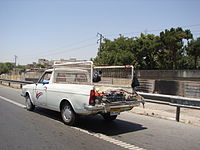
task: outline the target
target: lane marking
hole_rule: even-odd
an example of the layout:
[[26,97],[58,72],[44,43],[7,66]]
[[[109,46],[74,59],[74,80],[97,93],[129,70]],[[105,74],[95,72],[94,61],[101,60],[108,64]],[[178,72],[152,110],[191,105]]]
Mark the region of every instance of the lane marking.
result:
[[19,103],[4,97],[0,96],[1,100],[2,98],[3,100],[18,106],[23,108],[27,107],[24,105]]
[[87,134],[98,138],[111,143],[115,145],[117,145],[123,148],[133,150],[145,150],[147,149],[141,148],[132,144],[127,143],[113,138],[100,133],[92,133],[86,130],[75,127],[70,127],[76,130],[80,131]]
[[[93,133],[83,129],[77,127],[73,127],[69,126],[71,128],[87,134],[93,136],[102,140],[106,141],[115,145],[117,145],[123,148],[131,150],[147,150],[143,148],[141,148],[132,144],[127,143],[113,138],[100,133]],[[24,105],[9,99],[4,97],[0,96],[0,100],[1,99],[8,102],[20,107],[25,108],[26,106]]]

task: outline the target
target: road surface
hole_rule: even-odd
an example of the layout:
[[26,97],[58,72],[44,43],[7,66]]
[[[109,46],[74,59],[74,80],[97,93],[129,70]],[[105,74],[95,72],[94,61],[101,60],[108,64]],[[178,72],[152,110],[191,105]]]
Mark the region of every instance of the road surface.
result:
[[200,150],[200,127],[187,124],[180,123],[173,121],[156,118],[136,114],[128,112],[123,113],[114,121],[110,123],[104,121],[101,116],[92,116],[81,118],[78,125],[75,127],[70,127],[63,124],[59,113],[57,112],[41,108],[37,108],[34,112],[27,111],[24,107],[24,98],[20,96],[20,89],[15,89],[0,85],[0,150],[36,150],[57,150],[55,149],[64,150],[93,150],[91,149],[99,150],[116,149],[114,150],[129,149],[140,150],[144,149],[153,150],[186,150],[190,149],[195,150]]

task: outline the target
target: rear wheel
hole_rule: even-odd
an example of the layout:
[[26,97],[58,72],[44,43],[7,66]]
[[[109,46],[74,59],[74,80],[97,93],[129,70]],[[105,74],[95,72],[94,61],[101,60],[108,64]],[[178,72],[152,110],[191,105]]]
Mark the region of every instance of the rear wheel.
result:
[[117,115],[112,115],[111,117],[110,113],[105,113],[107,114],[102,114],[102,115],[104,119],[104,120],[108,121],[112,121],[116,119],[117,117]]
[[31,100],[29,96],[26,96],[26,109],[30,111],[33,111],[35,108],[35,104],[34,106],[32,102],[31,101]]
[[74,111],[70,104],[67,102],[65,102],[62,106],[61,110],[61,114],[63,122],[67,125],[72,125],[70,126],[74,125],[77,119],[77,116]]

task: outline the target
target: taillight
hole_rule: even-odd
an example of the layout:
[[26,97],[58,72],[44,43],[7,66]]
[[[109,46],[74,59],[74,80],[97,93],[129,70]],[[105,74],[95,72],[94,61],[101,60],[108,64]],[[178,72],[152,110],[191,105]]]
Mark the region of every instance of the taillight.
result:
[[92,90],[90,92],[89,104],[91,105],[94,104],[95,100],[95,92],[96,91]]

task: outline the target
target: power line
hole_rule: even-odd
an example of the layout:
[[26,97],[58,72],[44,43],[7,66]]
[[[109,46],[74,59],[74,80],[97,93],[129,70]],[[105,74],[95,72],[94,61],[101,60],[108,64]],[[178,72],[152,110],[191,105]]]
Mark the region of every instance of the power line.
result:
[[102,40],[104,37],[102,34],[98,33],[97,34],[97,38],[99,35],[99,39],[97,40],[97,44],[99,42],[100,43],[99,46],[99,51],[101,51],[101,48]]
[[193,35],[199,35],[200,37],[200,32],[197,32],[193,33]]
[[[121,34],[124,35],[135,34],[139,34],[145,32],[143,33],[151,32],[149,33],[155,32],[159,32],[164,30],[168,28],[158,28],[160,29],[155,29],[149,30],[145,29],[145,31],[136,31],[121,33],[107,34],[105,34],[106,37],[109,36],[107,37],[112,36],[116,36]],[[200,24],[195,24],[191,25],[187,25],[181,27],[183,28],[189,28],[196,27],[200,26]]]
[[[96,39],[96,37],[90,37],[90,38],[83,40],[70,44],[59,47],[49,50],[47,50],[40,52],[40,54],[51,53],[51,52],[55,53],[56,49],[58,53],[61,52],[63,52],[59,50],[64,48],[68,47],[67,48],[75,46],[73,45],[78,45],[85,42],[89,41],[93,39]],[[36,53],[31,53],[33,54],[28,54],[21,57],[23,57],[32,56]]]
[[195,30],[193,31],[191,32],[193,33],[200,32],[200,30]]
[[182,26],[182,28],[188,28],[193,27],[200,26],[200,24],[193,24],[195,25],[190,25]]
[[18,56],[14,55],[15,63],[15,68],[17,65],[17,57]]
[[43,57],[55,55],[61,54],[73,51],[76,51],[84,48],[89,47],[96,45],[97,44],[91,43],[93,44],[88,44],[83,46],[70,49],[65,50],[67,49],[57,52],[49,53],[47,55],[43,55],[40,57]]

